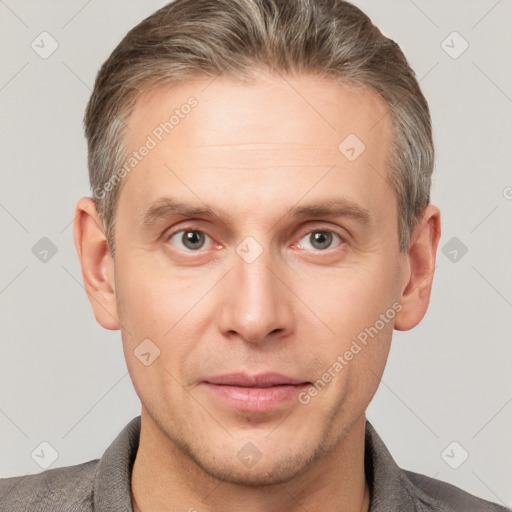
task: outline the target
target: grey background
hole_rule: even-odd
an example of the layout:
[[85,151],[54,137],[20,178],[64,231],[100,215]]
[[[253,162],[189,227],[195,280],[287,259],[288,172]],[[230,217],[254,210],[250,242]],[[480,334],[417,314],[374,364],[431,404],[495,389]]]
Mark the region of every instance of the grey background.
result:
[[[431,306],[422,324],[411,332],[395,334],[391,354],[380,387],[367,414],[400,466],[455,484],[479,496],[512,506],[512,426],[511,263],[512,259],[511,214],[512,66],[511,0],[447,1],[406,0],[386,1],[356,1],[389,36],[399,43],[416,71],[432,111],[438,151],[432,201],[442,209],[443,230]],[[103,330],[95,321],[83,287],[72,238],[73,208],[78,197],[89,194],[82,115],[98,69],[127,30],[166,2],[162,1],[54,1],[0,0],[0,65],[1,153],[0,224],[1,228],[0,303],[1,320],[0,373],[0,477],[5,477],[42,471],[30,454],[46,440],[59,454],[51,467],[77,464],[100,456],[124,425],[141,410],[127,373],[119,333]],[[60,46],[44,60],[30,46],[43,30],[49,32]],[[49,238],[58,251],[44,263],[31,250],[42,237]],[[455,440],[470,456],[457,470],[450,467],[461,462],[461,447],[443,452]],[[470,46],[456,58],[464,43],[453,32],[457,31]],[[461,243],[468,249],[462,256]]]

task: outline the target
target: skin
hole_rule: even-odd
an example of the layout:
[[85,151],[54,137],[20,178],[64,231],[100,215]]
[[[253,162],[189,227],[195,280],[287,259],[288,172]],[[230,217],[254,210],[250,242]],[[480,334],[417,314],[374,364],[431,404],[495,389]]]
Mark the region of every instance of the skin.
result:
[[[200,79],[172,87],[155,89],[140,98],[130,118],[127,140],[130,151],[139,148],[156,127],[192,95],[199,103],[123,180],[116,213],[115,259],[108,250],[103,227],[91,198],[82,198],[77,205],[74,232],[85,284],[97,321],[107,329],[120,329],[128,370],[142,404],[140,443],[132,474],[133,510],[264,511],[333,510],[354,511],[369,510],[369,492],[364,471],[365,410],[375,393],[387,359],[393,329],[409,330],[420,322],[428,308],[440,228],[440,210],[429,204],[412,234],[408,252],[399,252],[397,200],[386,180],[385,162],[392,128],[383,103],[374,91],[306,76],[264,78],[250,86],[227,79]],[[394,304],[402,308],[307,405],[293,398],[266,412],[240,410],[215,397],[204,385],[205,377],[241,371],[251,374],[273,371],[315,383],[349,347],[358,334],[375,323]],[[168,196],[192,206],[215,208],[216,217],[163,215],[145,224],[144,215]],[[339,214],[300,218],[290,215],[294,207],[325,203],[332,199],[350,202],[351,208]],[[367,147],[355,161],[349,161],[337,148],[348,134],[355,134]],[[161,353],[148,367],[133,355],[137,346],[148,337]],[[263,253],[249,264],[235,250],[248,235],[256,239]],[[236,453],[250,441],[262,456],[251,469],[241,462]],[[201,248],[182,245],[185,228],[206,234]],[[327,236],[327,247],[318,246],[311,236],[319,231]],[[353,215],[353,211],[366,211],[366,221]]]

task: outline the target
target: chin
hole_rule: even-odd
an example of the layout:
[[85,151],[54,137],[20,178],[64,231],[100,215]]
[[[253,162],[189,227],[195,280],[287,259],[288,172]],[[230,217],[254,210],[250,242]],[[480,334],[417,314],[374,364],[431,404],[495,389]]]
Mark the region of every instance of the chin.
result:
[[[185,449],[188,455],[205,473],[216,479],[228,483],[253,488],[276,485],[286,483],[307,470],[311,463],[321,456],[323,450],[319,448],[307,454],[303,447],[301,452],[292,454],[289,446],[283,445],[283,453],[273,452],[269,454],[262,453],[260,459],[251,467],[247,467],[234,453],[234,457],[226,456],[226,452],[219,454],[209,451]],[[268,460],[270,455],[272,459]]]
[[216,479],[224,482],[241,486],[257,488],[261,487],[270,486],[286,483],[304,471],[306,465],[304,460],[298,461],[294,459],[289,459],[285,461],[270,461],[265,464],[261,461],[255,466],[251,468],[240,467],[238,468],[231,463],[219,464],[208,464],[209,461],[205,461],[201,466],[204,471]]

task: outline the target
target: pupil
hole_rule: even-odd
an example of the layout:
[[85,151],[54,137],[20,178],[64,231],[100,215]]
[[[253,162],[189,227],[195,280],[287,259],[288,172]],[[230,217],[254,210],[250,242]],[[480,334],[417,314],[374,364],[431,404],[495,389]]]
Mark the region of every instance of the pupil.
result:
[[204,239],[203,235],[198,232],[194,231],[189,231],[184,233],[183,238],[183,242],[185,246],[191,249],[197,249],[201,247],[204,243]]
[[324,232],[317,232],[312,235],[313,239],[312,244],[317,248],[323,249],[329,246],[332,240],[332,234]]

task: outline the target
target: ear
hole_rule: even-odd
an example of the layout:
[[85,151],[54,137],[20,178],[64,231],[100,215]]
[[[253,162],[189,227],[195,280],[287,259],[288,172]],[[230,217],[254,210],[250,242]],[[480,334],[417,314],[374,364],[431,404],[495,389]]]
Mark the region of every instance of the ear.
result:
[[86,291],[92,306],[96,320],[106,329],[115,330],[119,329],[119,324],[115,296],[114,273],[114,262],[109,249],[102,222],[97,212],[94,201],[90,198],[84,197],[78,201],[75,212],[74,227],[74,240],[82,271],[82,275]]
[[406,257],[407,265],[400,302],[403,309],[396,315],[395,330],[409,330],[416,326],[423,318],[428,308],[432,285],[436,259],[436,253],[441,233],[440,212],[438,208],[429,204],[423,211],[421,219],[413,231],[409,248]]

